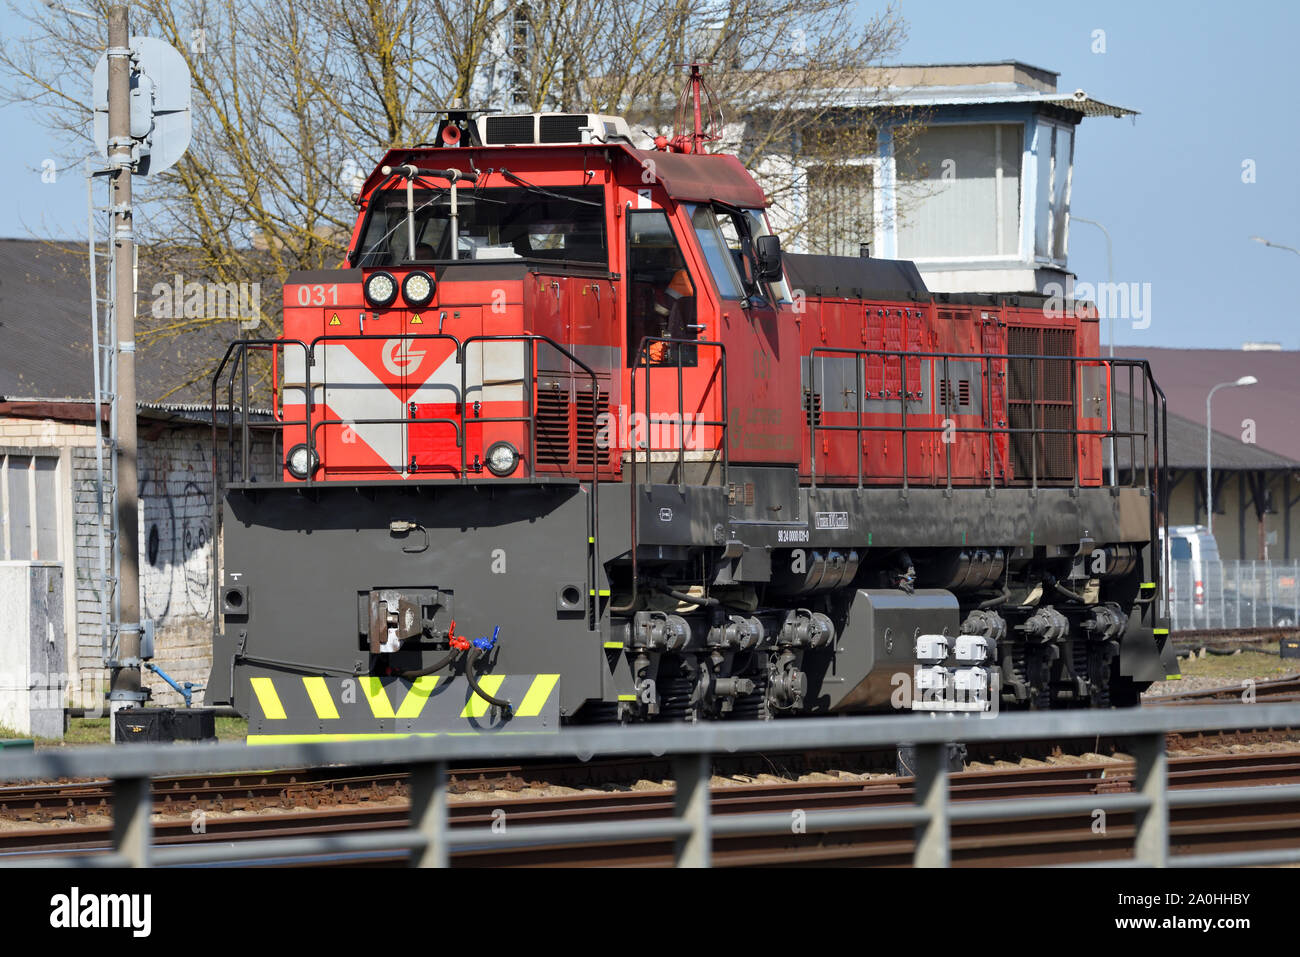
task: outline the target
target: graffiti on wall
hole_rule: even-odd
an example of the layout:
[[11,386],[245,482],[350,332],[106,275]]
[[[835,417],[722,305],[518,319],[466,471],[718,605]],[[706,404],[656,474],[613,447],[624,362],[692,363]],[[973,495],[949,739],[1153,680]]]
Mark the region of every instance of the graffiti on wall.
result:
[[199,441],[181,448],[171,449],[156,444],[142,455],[139,484],[141,508],[140,579],[144,615],[160,625],[179,618],[210,618],[214,609],[211,576],[212,521],[211,509],[211,474],[207,447]]

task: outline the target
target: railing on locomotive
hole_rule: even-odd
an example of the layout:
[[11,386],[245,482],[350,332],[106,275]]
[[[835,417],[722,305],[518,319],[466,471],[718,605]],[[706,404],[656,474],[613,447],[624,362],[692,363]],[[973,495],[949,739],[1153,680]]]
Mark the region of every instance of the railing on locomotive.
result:
[[[817,365],[813,361],[819,354],[854,355],[857,383],[865,383],[865,362],[870,356],[899,362],[899,409],[882,414],[900,416],[898,425],[868,425],[863,422],[865,396],[862,388],[857,390],[856,425],[828,425],[819,423],[814,415],[808,417],[810,436],[810,483],[817,487],[816,436],[820,430],[857,433],[858,487],[863,487],[862,432],[902,433],[902,488],[909,488],[906,436],[910,433],[988,435],[992,463],[994,437],[1000,435],[1064,435],[1073,438],[1076,449],[1079,437],[1094,436],[1113,444],[1126,438],[1130,444],[1130,486],[1149,488],[1164,459],[1159,444],[1164,435],[1164,422],[1150,419],[1149,399],[1153,400],[1163,416],[1164,400],[1145,360],[1074,356],[1059,356],[980,353],[906,352],[819,346],[809,352],[810,390],[817,394]],[[1067,362],[1072,365],[1074,378],[1082,364],[1130,369],[1129,424],[1135,423],[1133,372],[1140,368],[1144,374],[1142,394],[1142,429],[1116,427],[1114,412],[1115,378],[1108,373],[1109,429],[1081,429],[1076,405],[1071,429],[1037,427],[1036,417],[1028,428],[995,425],[991,422],[993,363],[1021,359],[1033,362]],[[907,405],[922,394],[908,391],[907,359],[943,360],[945,380],[949,378],[949,360],[978,360],[983,364],[985,424],[978,426],[958,425],[953,417],[951,391],[943,408],[951,425],[930,426],[909,424],[909,416],[917,415]],[[1038,487],[1037,443],[1032,441],[1030,488]],[[1037,375],[1031,375],[1029,402],[1031,416],[1037,417]],[[1142,439],[1142,483],[1137,483],[1136,440]],[[952,488],[951,448],[946,453],[946,487]],[[1081,487],[1077,451],[1074,457],[1074,487]],[[1112,468],[1111,487],[1119,486],[1117,470]],[[996,473],[989,468],[990,488],[996,487]],[[1149,419],[1154,427],[1149,432],[1144,426]],[[1005,479],[1003,487],[1013,487]]]
[[[318,336],[309,343],[296,339],[273,339],[241,340],[230,344],[213,378],[212,396],[215,409],[218,386],[229,365],[230,369],[227,379],[230,410],[239,409],[243,467],[239,474],[247,476],[248,432],[248,411],[250,407],[250,384],[247,378],[247,352],[253,349],[273,350],[278,353],[295,346],[304,351],[304,384],[293,388],[303,392],[307,418],[288,420],[279,418],[258,427],[275,430],[281,434],[290,427],[307,428],[309,452],[316,452],[315,434],[324,425],[347,425],[343,420],[314,419],[315,389],[328,385],[328,379],[313,383],[311,375],[318,347],[329,342],[373,340],[373,336],[348,334]],[[477,342],[520,341],[527,350],[525,363],[530,379],[535,383],[537,344],[547,345],[573,364],[591,381],[593,417],[598,410],[599,383],[596,371],[551,337],[532,333],[474,335],[462,339],[447,333],[408,333],[384,336],[396,340],[442,340],[454,343],[457,363],[461,370],[460,395],[465,396],[468,387],[467,350]],[[524,415],[476,417],[475,423],[520,423],[527,427],[530,434],[527,478],[536,479],[536,410],[533,391],[526,388],[527,410]],[[468,481],[464,441],[465,403],[461,401],[459,421],[445,418],[416,419],[408,416],[356,420],[356,424],[401,424],[444,423],[456,429],[458,446],[461,450],[460,480]],[[591,481],[597,482],[599,465],[598,453],[593,449]],[[235,396],[235,379],[242,369],[243,376],[238,403]],[[310,472],[302,484],[310,485],[318,481]],[[217,425],[213,421],[213,446],[217,446]],[[234,480],[237,474],[232,459],[229,479]],[[228,439],[233,451],[234,431]]]
[[[345,424],[340,420],[313,420],[314,388],[311,377],[317,346],[335,340],[374,339],[360,334],[336,336],[322,335],[307,343],[297,339],[272,339],[242,340],[230,343],[213,377],[212,392],[213,423],[212,427],[214,492],[221,488],[218,464],[217,389],[231,356],[238,356],[230,371],[228,384],[231,456],[231,482],[234,478],[235,375],[242,369],[240,404],[241,479],[247,482],[250,444],[249,417],[250,385],[246,358],[250,349],[270,350],[276,359],[286,347],[296,346],[304,349],[304,420],[276,420],[265,427],[278,433],[282,447],[284,430],[293,426],[307,428],[309,460],[315,453],[315,433],[324,424]],[[529,455],[527,481],[536,480],[536,412],[534,389],[537,376],[536,357],[538,343],[551,347],[585,374],[591,381],[592,421],[597,418],[600,380],[592,368],[550,337],[531,333],[474,335],[461,340],[446,333],[417,333],[385,337],[406,340],[451,340],[456,346],[456,360],[461,371],[460,394],[460,423],[447,419],[419,419],[401,418],[365,420],[368,424],[406,424],[443,421],[456,427],[460,459],[459,483],[468,484],[464,437],[467,351],[474,342],[521,341],[527,350],[525,368],[533,387],[527,388],[527,415],[478,418],[479,423],[523,422],[529,431]],[[596,590],[601,566],[599,523],[599,453],[593,442],[588,506],[589,578],[591,590]],[[220,495],[213,494],[213,528],[220,527]],[[302,483],[306,488],[318,484],[311,469]],[[589,625],[595,626],[595,602],[588,602]],[[217,581],[215,549],[212,570],[213,582]]]

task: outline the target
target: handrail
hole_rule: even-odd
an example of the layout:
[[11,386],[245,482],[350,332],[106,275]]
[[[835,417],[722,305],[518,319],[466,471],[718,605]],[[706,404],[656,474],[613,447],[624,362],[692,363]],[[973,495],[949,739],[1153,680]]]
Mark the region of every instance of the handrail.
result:
[[[709,866],[714,835],[790,833],[787,812],[713,816],[710,805],[711,756],[723,754],[892,747],[905,740],[916,747],[913,797],[895,805],[808,812],[804,831],[811,841],[828,831],[904,825],[914,826],[914,866],[948,866],[953,822],[1075,815],[1087,825],[1097,809],[1137,811],[1130,866],[1206,866],[1300,860],[1300,849],[1208,855],[1170,855],[1170,809],[1189,806],[1250,805],[1300,800],[1300,786],[1215,787],[1170,791],[1165,735],[1173,732],[1275,728],[1300,726],[1300,703],[1221,704],[1142,709],[1040,711],[999,715],[994,721],[949,714],[737,722],[671,723],[612,728],[574,727],[548,734],[441,735],[376,741],[270,745],[256,748],[233,742],[210,745],[140,745],[47,750],[15,754],[0,762],[0,782],[78,778],[112,780],[113,834],[108,852],[75,854],[51,848],[61,863],[85,866],[149,866],[244,861],[340,852],[409,852],[413,864],[446,867],[452,849],[489,841],[496,847],[638,839],[675,839],[674,862],[679,866]],[[410,771],[410,808],[406,826],[363,834],[314,836],[295,839],[251,839],[154,847],[150,780],[165,775],[238,772],[310,766],[357,767],[383,764]],[[580,826],[520,824],[498,834],[485,827],[451,828],[447,807],[448,767],[452,763],[650,754],[670,760],[677,793],[671,815],[634,822],[584,823]],[[1128,738],[1134,761],[1133,793],[952,802],[946,758],[948,744],[1096,737]],[[25,867],[43,860],[40,855],[11,854],[1,864]]]
[[[652,459],[650,436],[651,408],[649,346],[656,343],[714,347],[719,350],[718,362],[723,414],[722,420],[708,420],[695,423],[696,427],[721,428],[722,466],[722,484],[725,489],[729,481],[729,428],[726,347],[720,341],[654,336],[643,336],[631,363],[630,386],[631,397],[629,422],[634,430],[637,416],[636,381],[637,371],[644,360],[647,426],[646,431],[646,463],[647,487],[650,483]],[[630,545],[632,592],[628,602],[608,609],[614,613],[624,613],[635,609],[638,596],[638,500],[637,481],[638,443],[629,443],[635,446],[631,449],[630,502]],[[684,495],[685,487],[685,416],[683,382],[683,349],[675,349],[679,423],[676,433],[678,448],[678,488]]]
[[[818,487],[816,444],[817,432],[853,432],[858,434],[858,487],[862,488],[864,475],[860,451],[862,433],[872,432],[903,433],[903,470],[900,480],[904,492],[909,488],[906,439],[909,433],[952,433],[988,435],[990,487],[995,487],[993,460],[993,438],[998,435],[1060,435],[1073,437],[1074,488],[1080,487],[1081,479],[1077,442],[1080,437],[1095,436],[1102,439],[1129,438],[1131,480],[1136,478],[1136,439],[1142,437],[1144,486],[1149,487],[1153,435],[1145,426],[1146,408],[1142,428],[1138,430],[1130,412],[1129,428],[1087,429],[1078,426],[1077,396],[1070,399],[1072,428],[1042,428],[1036,422],[1037,408],[1041,401],[1037,395],[1037,375],[1030,375],[1031,428],[992,425],[992,363],[1018,360],[1071,363],[1071,382],[1082,364],[1109,364],[1144,371],[1144,382],[1159,398],[1159,409],[1164,410],[1164,394],[1156,387],[1146,360],[1081,356],[1029,355],[990,353],[901,352],[818,345],[808,352],[810,394],[819,395],[817,357],[822,356],[851,356],[855,359],[857,425],[830,425],[818,422],[816,414],[808,414],[810,486]],[[918,401],[924,393],[910,393],[907,388],[906,359],[943,360],[947,382],[948,361],[980,361],[986,384],[982,426],[950,425],[924,426],[909,424],[909,416],[923,414],[908,409],[908,403]],[[898,415],[898,424],[878,425],[861,424],[865,410],[865,361],[870,356],[900,362],[899,409],[881,411],[879,415]],[[1032,442],[1030,487],[1038,487],[1037,442]],[[948,488],[952,483],[951,456],[947,455],[946,476]],[[1166,435],[1162,426],[1155,425],[1156,438]],[[951,395],[945,398],[945,408],[951,412]],[[894,396],[881,395],[880,399],[889,400]]]

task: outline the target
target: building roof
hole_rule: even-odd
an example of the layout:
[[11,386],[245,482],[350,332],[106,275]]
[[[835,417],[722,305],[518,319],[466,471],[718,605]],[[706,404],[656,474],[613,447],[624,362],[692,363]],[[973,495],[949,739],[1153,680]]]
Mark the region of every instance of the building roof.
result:
[[[79,422],[92,423],[95,419],[94,401],[86,399],[53,399],[16,397],[0,397],[0,417],[39,419],[52,419],[65,422]],[[214,416],[209,404],[137,402],[137,420],[176,425],[212,425]],[[251,425],[275,421],[273,410],[250,407],[246,410]],[[217,426],[225,426],[230,420],[230,406],[219,402],[214,409]],[[108,419],[108,406],[101,406],[100,413],[103,419]],[[242,418],[237,414],[234,420],[236,427],[241,424]],[[236,405],[236,413],[244,412]]]
[[[91,399],[93,390],[89,269],[86,244],[28,239],[0,239],[0,396],[0,402],[7,397],[35,397],[43,399]],[[156,339],[140,336],[137,341],[137,393],[142,402],[210,404],[210,372],[236,333],[235,321],[225,324],[202,327],[173,338]],[[106,296],[106,266],[100,249],[99,297]],[[149,288],[142,265],[140,281],[142,310],[147,308]]]
[[1167,396],[1170,412],[1196,425],[1200,431],[1200,456],[1203,466],[1206,398],[1212,386],[1253,374],[1259,381],[1255,386],[1220,389],[1213,398],[1213,424],[1216,430],[1239,440],[1253,422],[1255,448],[1286,461],[1300,461],[1300,423],[1296,414],[1300,407],[1300,350],[1250,351],[1219,349],[1188,349],[1116,346],[1116,356],[1148,359],[1156,382]]
[[1080,89],[1068,94],[1030,90],[1014,84],[976,85],[927,88],[891,91],[888,98],[891,105],[903,107],[928,108],[955,106],[1024,104],[1033,105],[1050,105],[1083,117],[1102,116],[1122,117],[1138,115],[1139,111],[1107,103],[1093,98]]
[[[1212,461],[1214,470],[1253,471],[1300,470],[1300,462],[1258,446],[1243,443],[1238,435],[1228,434],[1215,430],[1212,437]],[[1206,466],[1206,434],[1204,425],[1170,412],[1167,418],[1168,465],[1175,470],[1203,471]],[[1121,439],[1116,442],[1116,461],[1119,468],[1128,469],[1130,458],[1128,442]],[[1138,468],[1143,468],[1143,454],[1139,446],[1135,456]],[[1127,416],[1120,414],[1121,423]]]
[[15,394],[65,398],[90,398],[92,391],[91,329],[89,306],[88,262],[85,245],[14,239],[0,239],[0,382],[0,397]]
[[898,65],[840,74],[833,79],[829,89],[818,90],[810,102],[823,102],[828,98],[845,107],[868,108],[886,106],[891,108],[930,109],[945,107],[997,106],[1013,105],[1050,106],[1075,114],[1079,120],[1088,116],[1135,116],[1139,111],[1095,99],[1082,90],[1061,93],[1057,88],[1058,73],[1014,60],[978,63]]

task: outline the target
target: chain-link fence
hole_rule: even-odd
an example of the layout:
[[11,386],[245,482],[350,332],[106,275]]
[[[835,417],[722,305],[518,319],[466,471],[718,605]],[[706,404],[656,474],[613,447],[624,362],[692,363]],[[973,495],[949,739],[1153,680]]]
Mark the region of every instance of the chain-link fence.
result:
[[1172,630],[1224,629],[1290,627],[1300,622],[1300,564],[1259,561],[1182,561],[1173,561],[1167,581]]

